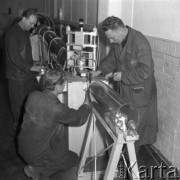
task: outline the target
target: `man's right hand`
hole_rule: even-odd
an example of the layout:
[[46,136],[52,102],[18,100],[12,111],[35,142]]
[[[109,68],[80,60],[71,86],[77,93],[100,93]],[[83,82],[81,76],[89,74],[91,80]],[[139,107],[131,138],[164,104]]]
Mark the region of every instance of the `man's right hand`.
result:
[[96,77],[100,75],[102,72],[100,71],[92,71],[90,72],[92,76],[92,77]]
[[41,66],[32,66],[30,70],[33,71],[39,72],[41,68]]
[[108,73],[105,77],[106,81],[107,80],[112,77],[113,77],[113,73],[111,72],[112,73]]
[[89,105],[89,93],[88,95],[89,91],[88,89],[85,94],[85,97],[83,105],[84,104]]

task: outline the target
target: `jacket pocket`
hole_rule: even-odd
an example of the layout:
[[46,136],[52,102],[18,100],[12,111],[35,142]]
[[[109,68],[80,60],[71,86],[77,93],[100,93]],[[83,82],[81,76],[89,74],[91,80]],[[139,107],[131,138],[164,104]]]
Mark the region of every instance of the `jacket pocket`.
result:
[[146,106],[148,102],[146,101],[148,101],[148,97],[146,97],[145,89],[144,84],[143,82],[142,84],[138,84],[138,85],[131,86],[131,96],[132,100],[137,107],[139,107]]

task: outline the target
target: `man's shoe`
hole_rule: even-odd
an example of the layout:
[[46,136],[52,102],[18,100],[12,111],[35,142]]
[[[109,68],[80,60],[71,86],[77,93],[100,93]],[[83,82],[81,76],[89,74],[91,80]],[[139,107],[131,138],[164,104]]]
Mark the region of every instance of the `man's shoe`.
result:
[[48,177],[44,177],[39,173],[37,172],[33,166],[29,165],[28,165],[24,167],[24,173],[29,177],[33,179],[31,180],[49,180],[49,178]]

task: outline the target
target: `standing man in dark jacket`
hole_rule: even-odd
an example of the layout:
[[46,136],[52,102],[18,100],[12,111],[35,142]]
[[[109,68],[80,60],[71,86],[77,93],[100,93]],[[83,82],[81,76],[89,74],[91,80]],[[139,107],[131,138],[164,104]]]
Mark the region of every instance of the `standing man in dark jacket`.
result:
[[[67,126],[81,126],[87,121],[90,110],[88,103],[89,103],[87,95],[83,103],[78,110],[73,109],[60,102],[57,96],[63,92],[64,86],[66,82],[64,72],[61,70],[59,71],[51,69],[45,74],[43,78],[43,85],[45,89],[43,92],[38,92],[36,91],[30,94],[26,103],[25,112],[21,129],[18,139],[19,148],[19,152],[23,158],[29,165],[25,169],[26,174],[34,179],[38,180],[44,176],[44,178],[50,176],[54,173],[60,171],[62,172],[69,169],[71,173],[68,177],[62,177],[59,179],[70,180],[77,180],[77,170],[78,158],[77,154],[69,150],[68,151]],[[74,168],[73,173],[72,172],[73,166]]]
[[29,93],[35,90],[40,90],[40,86],[37,81],[36,76],[37,72],[34,72],[39,70],[39,67],[33,67],[33,63],[31,46],[28,31],[32,29],[37,22],[37,16],[36,12],[32,9],[26,9],[22,14],[22,19],[8,30],[5,36],[6,63],[6,76],[9,80],[8,84],[9,88],[9,94],[11,106],[14,121],[14,125],[15,129],[16,127],[19,123],[20,118],[22,109],[22,106],[25,100],[25,99]]
[[140,138],[135,144],[137,148],[142,145],[155,143],[157,135],[158,128],[157,109],[157,92],[156,83],[154,75],[154,65],[152,57],[152,52],[149,43],[145,37],[142,33],[127,26],[125,26],[121,19],[113,16],[105,19],[102,27],[107,37],[111,43],[114,43],[114,50],[109,57],[102,62],[97,70],[97,71],[92,72],[92,76],[97,76],[103,73],[107,79],[112,77],[114,81],[118,83],[118,91],[121,97],[127,101],[133,103],[136,107],[139,114],[138,131]]

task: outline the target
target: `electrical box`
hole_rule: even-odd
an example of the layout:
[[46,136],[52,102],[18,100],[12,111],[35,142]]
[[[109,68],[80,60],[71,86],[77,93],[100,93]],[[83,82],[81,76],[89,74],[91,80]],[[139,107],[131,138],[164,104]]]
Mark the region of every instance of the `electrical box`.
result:
[[81,27],[81,31],[71,31],[70,27],[68,26],[66,27],[67,41],[67,69],[72,69],[72,71],[75,75],[78,74],[81,76],[85,76],[86,69],[87,70],[95,70],[97,65],[97,46],[98,48],[97,41],[97,36],[98,36],[97,32],[97,28],[94,28],[92,32],[84,32],[82,28]]

